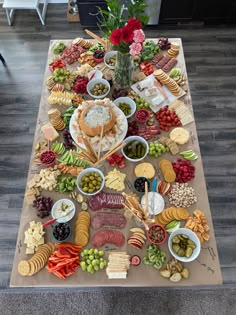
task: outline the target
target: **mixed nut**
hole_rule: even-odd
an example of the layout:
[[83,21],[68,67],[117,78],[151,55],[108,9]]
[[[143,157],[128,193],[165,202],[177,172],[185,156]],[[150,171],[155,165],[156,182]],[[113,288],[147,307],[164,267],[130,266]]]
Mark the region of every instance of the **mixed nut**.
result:
[[155,244],[159,244],[162,243],[165,238],[166,234],[164,228],[158,225],[154,225],[150,227],[148,231],[148,237],[151,242]]

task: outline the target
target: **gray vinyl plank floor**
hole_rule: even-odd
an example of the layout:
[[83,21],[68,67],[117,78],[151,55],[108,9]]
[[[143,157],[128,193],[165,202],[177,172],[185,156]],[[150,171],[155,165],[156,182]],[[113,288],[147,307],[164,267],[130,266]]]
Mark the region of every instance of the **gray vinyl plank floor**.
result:
[[[223,26],[207,27],[201,26],[181,25],[173,26],[149,27],[146,31],[147,37],[165,36],[170,37],[182,37],[196,122],[203,161],[209,198],[217,243],[225,286],[236,286],[236,195],[235,191],[236,183],[236,162],[235,158],[236,148],[236,27]],[[0,51],[5,57],[7,64],[6,69],[0,64],[0,234],[0,289],[7,289],[9,285],[9,280],[14,252],[30,156],[42,85],[48,47],[50,39],[63,38],[67,39],[85,35],[80,25],[66,23],[66,4],[48,6],[46,26],[42,26],[34,11],[20,11],[16,13],[15,21],[12,27],[8,26],[4,10],[0,7]]]

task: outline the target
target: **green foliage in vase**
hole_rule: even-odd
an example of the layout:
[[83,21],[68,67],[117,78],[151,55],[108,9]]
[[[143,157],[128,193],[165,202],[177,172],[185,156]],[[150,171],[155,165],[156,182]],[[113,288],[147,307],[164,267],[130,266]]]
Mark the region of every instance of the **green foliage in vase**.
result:
[[127,6],[128,14],[128,18],[134,18],[132,17],[139,19],[142,23],[143,27],[148,24],[149,18],[145,13],[145,11],[148,6],[145,2],[144,0],[131,0],[129,5]]
[[113,30],[124,26],[126,21],[124,17],[124,13],[125,7],[126,6],[122,5],[121,0],[105,0],[107,5],[108,10],[104,10],[99,7],[98,14],[99,12],[100,18],[98,18],[98,22],[99,20],[98,26],[102,32],[103,36],[109,38],[110,35]]
[[98,12],[100,16],[99,20],[98,26],[102,33],[103,37],[109,38],[113,30],[118,28],[122,28],[126,23],[127,19],[132,18],[138,18],[142,22],[143,27],[149,22],[149,17],[145,13],[145,9],[149,6],[145,2],[145,0],[131,0],[127,1],[127,7],[124,3],[123,5],[121,0],[105,0],[107,6],[107,10],[104,10],[98,7]]

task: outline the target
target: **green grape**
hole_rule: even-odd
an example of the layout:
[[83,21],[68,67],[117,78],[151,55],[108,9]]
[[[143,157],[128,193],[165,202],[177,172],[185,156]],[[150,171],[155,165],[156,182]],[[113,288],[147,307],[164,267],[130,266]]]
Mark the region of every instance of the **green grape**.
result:
[[84,261],[83,260],[80,264],[80,265],[83,269],[84,266],[86,269],[86,262]]
[[95,267],[97,264],[97,262],[95,258],[92,262],[92,265]]
[[89,249],[88,252],[89,255],[92,255],[93,253],[93,249]]
[[82,271],[86,271],[92,274],[99,270],[99,269],[103,269],[107,264],[103,257],[105,253],[101,250],[91,248],[89,249],[84,249],[81,253],[81,263],[80,263]]
[[103,261],[99,263],[101,264],[99,265],[100,269],[102,269],[106,266],[105,265]]

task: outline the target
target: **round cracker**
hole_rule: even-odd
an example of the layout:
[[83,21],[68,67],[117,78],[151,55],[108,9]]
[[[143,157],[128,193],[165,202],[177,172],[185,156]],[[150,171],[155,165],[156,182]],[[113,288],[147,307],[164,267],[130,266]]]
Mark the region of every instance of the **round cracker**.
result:
[[31,268],[29,262],[25,260],[23,260],[19,262],[17,269],[19,274],[23,276],[28,276],[31,270]]

